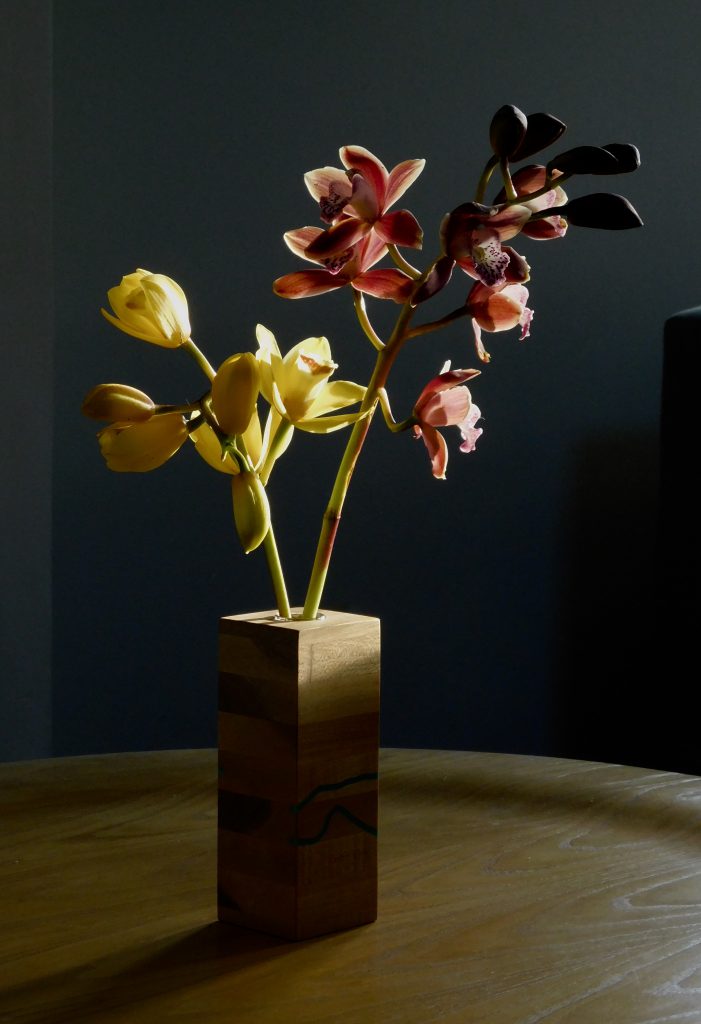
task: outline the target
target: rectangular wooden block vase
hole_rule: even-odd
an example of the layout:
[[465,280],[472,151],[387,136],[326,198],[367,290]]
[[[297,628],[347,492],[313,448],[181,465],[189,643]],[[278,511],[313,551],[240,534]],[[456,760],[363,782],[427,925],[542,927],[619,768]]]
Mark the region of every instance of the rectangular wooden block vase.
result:
[[303,939],[371,922],[377,917],[377,855],[380,623],[375,618],[328,611],[319,621],[277,620],[275,611],[220,619],[218,874],[219,919],[290,939]]

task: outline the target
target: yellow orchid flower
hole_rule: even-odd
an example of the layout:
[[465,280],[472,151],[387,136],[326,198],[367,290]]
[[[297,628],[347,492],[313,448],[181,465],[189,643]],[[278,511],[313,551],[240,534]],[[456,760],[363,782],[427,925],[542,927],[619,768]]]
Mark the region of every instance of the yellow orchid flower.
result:
[[168,413],[161,415],[157,415],[144,422],[124,423],[116,423],[101,430],[97,435],[101,451],[109,469],[118,472],[147,472],[162,465],[179,450],[187,438],[188,430],[182,415],[178,413]]
[[324,337],[311,337],[297,344],[283,357],[272,332],[260,324],[255,328],[259,347],[256,356],[260,364],[261,392],[277,415],[302,430],[319,433],[325,433],[340,429],[356,421],[360,413],[329,414],[363,400],[367,388],[349,381],[328,381],[337,365],[332,359],[328,340]]
[[101,309],[102,315],[122,331],[132,336],[163,347],[177,348],[189,340],[191,332],[187,300],[183,291],[177,283],[165,275],[153,274],[146,270],[137,269],[134,273],[124,276],[121,283],[108,291],[108,298],[115,315]]

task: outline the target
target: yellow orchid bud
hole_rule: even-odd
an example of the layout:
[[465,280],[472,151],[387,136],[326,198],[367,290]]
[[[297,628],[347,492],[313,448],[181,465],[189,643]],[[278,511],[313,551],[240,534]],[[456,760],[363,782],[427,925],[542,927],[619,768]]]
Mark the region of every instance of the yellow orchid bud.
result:
[[123,424],[117,423],[103,429],[97,435],[102,455],[110,469],[117,472],[145,472],[159,467],[178,451],[189,435],[183,418],[178,412],[154,416],[145,422]]
[[82,413],[92,419],[116,422],[140,422],[150,419],[156,407],[150,397],[141,391],[128,385],[111,383],[98,385],[86,395],[81,408]]
[[134,273],[124,276],[121,283],[108,291],[108,298],[115,315],[101,309],[103,316],[121,330],[134,337],[168,348],[177,348],[189,340],[191,332],[187,301],[184,293],[177,283],[164,275],[154,274],[138,268]]
[[239,353],[228,358],[219,368],[213,380],[211,389],[212,405],[218,422],[226,435],[240,435],[246,433],[256,408],[256,404],[260,388],[260,371],[258,361],[252,353]]
[[259,546],[265,538],[270,527],[270,508],[264,487],[257,475],[250,471],[244,471],[232,477],[232,491],[234,518],[237,532],[245,553],[249,553]]

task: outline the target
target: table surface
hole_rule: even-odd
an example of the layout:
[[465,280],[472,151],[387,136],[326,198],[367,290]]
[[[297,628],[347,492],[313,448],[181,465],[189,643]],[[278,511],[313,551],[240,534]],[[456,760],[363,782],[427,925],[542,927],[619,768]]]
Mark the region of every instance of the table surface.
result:
[[380,916],[374,925],[302,943],[290,943],[215,922],[216,754],[209,750],[83,757],[0,766],[0,1022],[16,1024],[105,1021],[135,1024],[246,1022],[377,1024],[656,1024],[701,1023],[701,779],[660,771],[548,758],[458,752],[387,750],[381,755]]

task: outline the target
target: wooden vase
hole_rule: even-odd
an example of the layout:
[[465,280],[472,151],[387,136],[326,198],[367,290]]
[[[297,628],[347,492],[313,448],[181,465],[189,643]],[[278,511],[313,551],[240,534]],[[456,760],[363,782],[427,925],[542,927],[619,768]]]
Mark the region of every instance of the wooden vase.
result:
[[327,611],[318,621],[280,620],[273,611],[224,617],[220,620],[219,697],[218,919],[290,939],[304,939],[372,922],[377,918],[377,859],[380,626],[377,618]]

